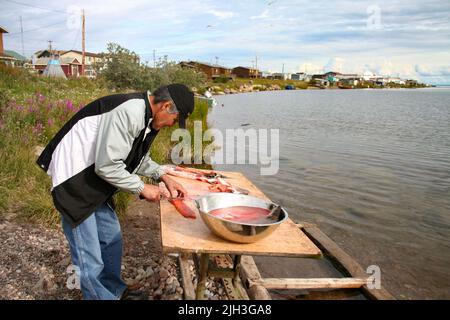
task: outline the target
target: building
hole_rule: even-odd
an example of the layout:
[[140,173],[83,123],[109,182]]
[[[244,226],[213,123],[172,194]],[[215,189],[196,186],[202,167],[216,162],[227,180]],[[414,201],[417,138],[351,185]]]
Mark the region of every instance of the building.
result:
[[184,62],[180,62],[180,66],[184,67],[185,68],[192,68],[200,72],[204,72],[209,80],[221,77],[225,77],[231,79],[233,79],[237,76],[232,73],[232,69],[222,66],[214,64],[210,64],[201,62],[193,61],[188,61]]
[[[60,58],[59,57],[59,61],[62,69],[67,78],[75,78],[80,76],[82,71],[82,63],[75,58],[67,57]],[[43,57],[37,59],[34,63],[34,68],[38,71],[39,75],[43,73],[49,62],[53,58],[49,57]]]
[[261,77],[261,73],[258,69],[246,67],[239,66],[232,69],[232,74],[235,74],[237,77],[242,78],[259,78]]
[[[60,59],[61,65],[67,77],[77,77],[82,75],[82,70],[76,73],[76,68],[73,66],[79,64],[81,67],[82,61],[82,52],[75,50],[43,50],[37,51],[34,55],[33,64],[36,65],[36,60],[43,58],[50,58],[53,56]],[[98,63],[102,61],[102,57],[98,54],[89,52],[85,52],[85,76],[91,78],[96,78],[96,73],[94,67],[95,63]],[[68,67],[70,64],[70,71],[65,72]],[[43,61],[39,61],[39,67]],[[67,66],[66,68],[63,66]]]
[[[98,54],[89,52],[85,52],[85,73],[84,71],[85,76],[90,78],[94,78],[96,77],[96,73],[94,68],[94,64],[102,62],[102,57]],[[73,58],[82,63],[82,53],[81,51],[73,50],[69,50],[61,54],[62,59],[63,58]]]
[[411,87],[417,86],[418,85],[418,81],[417,80],[409,79],[405,81],[405,85]]
[[285,80],[287,80],[291,78],[291,74],[289,73],[272,73],[271,75],[266,78],[270,79]]
[[299,72],[291,74],[291,80],[306,81],[306,82],[310,81],[311,78],[305,73],[303,72]]
[[5,54],[3,43],[3,34],[8,32],[7,30],[1,27],[0,28],[0,62],[1,62],[7,65],[13,66],[13,68],[17,61],[17,59],[16,58],[6,53]]

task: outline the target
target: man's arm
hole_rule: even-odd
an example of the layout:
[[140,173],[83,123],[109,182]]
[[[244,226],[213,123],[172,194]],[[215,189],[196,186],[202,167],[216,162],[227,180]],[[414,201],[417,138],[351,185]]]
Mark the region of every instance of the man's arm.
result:
[[138,175],[129,173],[124,162],[132,147],[133,142],[139,131],[139,126],[142,120],[132,112],[137,112],[131,108],[127,108],[120,105],[117,109],[102,115],[100,122],[96,148],[95,161],[95,171],[97,175],[119,189],[138,194],[144,190],[144,184]]
[[160,165],[152,160],[147,152],[140,166],[136,172],[139,175],[145,176],[151,178],[155,180],[159,180],[166,172],[164,168],[164,166]]

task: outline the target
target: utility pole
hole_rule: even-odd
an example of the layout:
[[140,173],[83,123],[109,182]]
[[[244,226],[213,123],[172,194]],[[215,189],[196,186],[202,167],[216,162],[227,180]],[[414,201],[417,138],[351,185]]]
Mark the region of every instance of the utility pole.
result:
[[219,58],[220,57],[216,56],[215,55],[216,65],[218,65],[218,62]]
[[52,43],[53,41],[52,40],[48,40],[49,46],[49,50],[51,54],[52,48]]
[[282,73],[284,77],[284,62],[282,65]]
[[153,60],[154,68],[156,68],[156,49],[154,49],[153,52]]
[[81,75],[84,76],[85,74],[85,13],[83,8],[82,17],[82,70]]
[[22,55],[25,56],[24,49],[23,31],[22,18],[22,16],[20,16],[20,20],[21,36],[21,43]]
[[258,57],[256,53],[255,58],[255,69],[254,74],[255,72],[255,78],[259,78],[258,63]]

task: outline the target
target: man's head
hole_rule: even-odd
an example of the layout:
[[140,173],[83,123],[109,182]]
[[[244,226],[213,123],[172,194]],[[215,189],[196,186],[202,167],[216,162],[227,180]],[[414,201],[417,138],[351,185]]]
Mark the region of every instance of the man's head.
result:
[[157,130],[161,129],[162,127],[174,125],[178,119],[180,128],[185,128],[185,123],[186,119],[193,110],[194,108],[194,95],[185,85],[179,84],[172,84],[167,86],[163,86],[154,91],[151,97],[151,104],[153,116],[152,127]]

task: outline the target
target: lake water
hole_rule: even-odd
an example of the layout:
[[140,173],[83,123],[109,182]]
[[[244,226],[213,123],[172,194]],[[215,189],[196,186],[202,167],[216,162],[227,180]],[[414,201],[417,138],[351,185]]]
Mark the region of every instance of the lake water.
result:
[[212,127],[220,129],[233,128],[279,128],[280,138],[280,153],[279,172],[272,176],[262,176],[257,165],[219,165],[215,168],[243,172],[274,201],[282,204],[294,220],[315,223],[365,267],[375,264],[381,267],[382,285],[399,298],[450,298],[450,89],[433,88],[412,90],[315,90],[267,92],[218,96],[218,106],[213,108],[209,118]]

